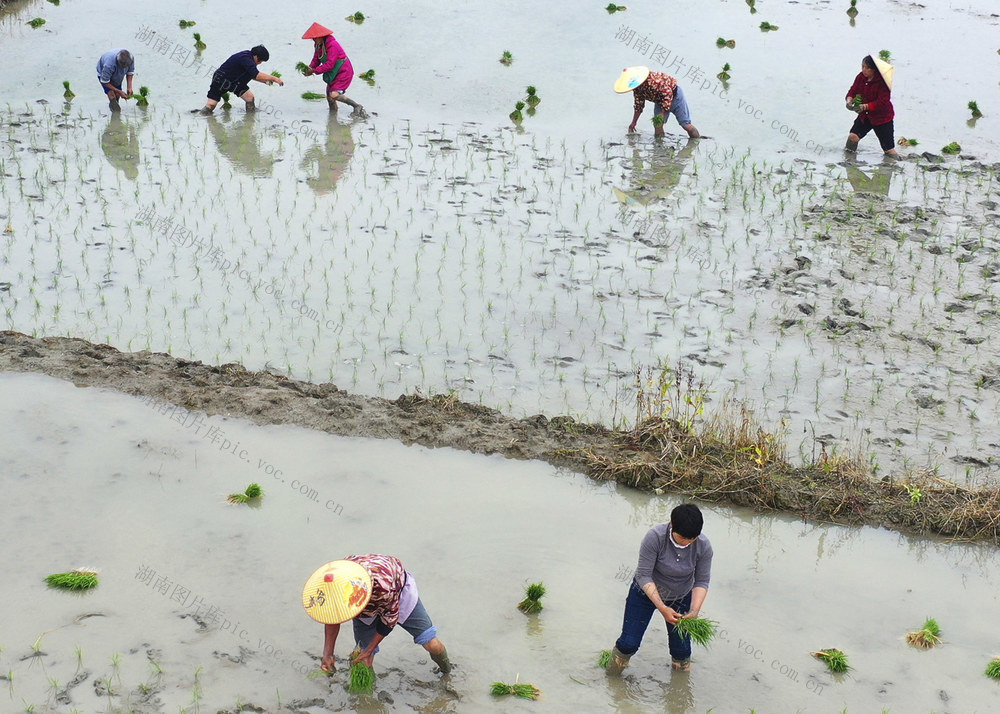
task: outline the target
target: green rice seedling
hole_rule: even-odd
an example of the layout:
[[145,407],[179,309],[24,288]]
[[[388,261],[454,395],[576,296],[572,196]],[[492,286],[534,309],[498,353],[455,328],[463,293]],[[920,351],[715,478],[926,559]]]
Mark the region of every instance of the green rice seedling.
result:
[[296,71],[301,72],[299,73],[306,74],[304,73],[311,68],[305,63],[300,61],[295,66]]
[[940,643],[940,628],[936,620],[932,618],[927,618],[920,630],[909,632],[906,636],[907,643],[915,647],[923,649],[928,649],[933,647]]
[[721,72],[717,74],[717,77],[724,82],[729,80],[731,77],[729,71],[731,67],[729,63],[725,63],[723,67]]
[[201,51],[207,48],[207,44],[203,42],[202,38],[200,33],[193,33],[192,37],[195,41],[194,46],[196,50]]
[[46,577],[45,580],[49,586],[55,588],[75,591],[86,590],[96,587],[98,584],[97,572],[87,569],[80,568],[68,572],[52,574]]
[[879,58],[883,61],[888,63],[892,61],[891,58],[891,51],[883,49],[879,51]]
[[856,94],[853,99],[853,104],[855,108],[858,108],[864,103],[862,94]]
[[494,682],[491,686],[490,692],[492,696],[497,697],[511,695],[521,698],[534,700],[540,696],[541,692],[538,688],[533,685],[516,683],[512,685],[500,682]]
[[764,21],[759,26],[761,31],[774,31],[779,29],[779,27],[768,22]]
[[847,11],[846,11],[849,16],[853,18],[857,16],[859,12],[856,7],[857,3],[857,0],[850,0],[850,5]]
[[654,127],[662,127],[665,122],[665,115],[653,115],[652,119],[652,123]]
[[612,654],[610,650],[602,650],[599,656],[597,663],[598,667],[606,669],[611,660]]
[[533,108],[541,101],[537,94],[537,89],[533,85],[529,85],[526,89],[526,101],[529,106]]
[[229,109],[233,106],[230,101],[230,93],[225,91],[222,95],[222,109]]
[[350,680],[349,689],[350,693],[370,692],[374,687],[376,676],[372,668],[362,662],[356,662],[350,666]]
[[722,37],[718,37],[716,41],[717,47],[722,48],[724,47],[733,48],[735,47],[735,40],[727,40]]
[[693,642],[706,647],[715,636],[718,623],[710,619],[699,617],[693,617],[689,618],[681,618],[674,627],[680,635],[690,637]]
[[282,77],[282,74],[278,71],[274,70],[276,71],[272,71],[270,74],[275,77],[280,78]]
[[365,21],[365,16],[362,12],[358,11],[351,15],[346,17],[345,19],[350,22],[357,24],[361,24]]
[[500,63],[506,66],[511,65],[514,59],[512,53],[509,51],[505,50],[499,60]]
[[60,2],[60,0],[46,0],[50,3],[56,6],[59,6]]
[[627,10],[626,6],[617,5],[611,2],[605,9],[609,14],[613,14],[617,12],[621,12]]
[[182,30],[196,25],[196,21],[184,20],[183,19],[179,21],[179,26]]
[[305,92],[301,95],[303,99],[310,100],[320,100],[325,98],[324,94],[313,92]]
[[362,80],[369,82],[373,82],[375,78],[375,69],[370,69],[358,75]]
[[985,670],[986,676],[996,680],[1000,680],[1000,656],[992,660],[987,666]]
[[76,96],[74,92],[71,90],[69,81],[64,81],[63,84],[64,88],[64,92],[63,96],[67,101],[70,100]]
[[138,94],[136,96],[136,102],[137,106],[144,107],[148,106],[148,100],[149,88],[146,86],[140,86]]
[[518,101],[515,106],[515,110],[509,114],[510,119],[516,123],[520,123],[522,121],[523,117],[522,111],[525,107],[525,103],[521,101]]
[[979,118],[983,116],[980,110],[976,101],[969,101],[967,106],[971,113],[972,118]]
[[525,592],[525,597],[517,606],[519,610],[527,614],[538,612],[544,608],[540,601],[547,591],[542,583],[535,583],[527,586]]
[[941,152],[945,154],[953,155],[961,152],[961,146],[956,142],[951,142],[951,143],[941,148]]
[[248,503],[250,500],[262,497],[263,491],[260,485],[256,483],[252,483],[241,493],[230,494],[226,499],[231,503]]
[[841,650],[834,648],[827,648],[811,653],[815,657],[822,660],[825,664],[830,672],[835,673],[842,673],[850,669],[846,654]]
[[42,18],[34,18],[26,23],[34,29],[36,29],[40,27],[46,23],[46,20]]

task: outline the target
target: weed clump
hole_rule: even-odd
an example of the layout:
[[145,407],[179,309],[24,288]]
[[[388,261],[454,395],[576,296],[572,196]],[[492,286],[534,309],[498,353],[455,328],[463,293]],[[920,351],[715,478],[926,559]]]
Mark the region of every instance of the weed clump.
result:
[[54,588],[75,591],[87,590],[98,586],[98,579],[96,571],[80,568],[68,572],[52,574],[46,577],[45,580],[49,586]]
[[846,654],[841,650],[834,648],[826,648],[810,654],[816,658],[822,660],[830,672],[835,673],[842,673],[850,670]]
[[256,483],[251,483],[244,492],[230,494],[227,498],[228,502],[235,504],[240,503],[248,503],[252,500],[262,497],[263,491],[260,485]]
[[540,600],[546,594],[546,589],[542,583],[535,583],[527,586],[525,592],[526,597],[517,605],[518,609],[527,614],[535,613],[542,610],[543,606]]
[[494,682],[491,686],[490,692],[492,696],[497,697],[511,695],[525,699],[536,699],[540,696],[541,692],[538,688],[530,684],[522,684],[516,683],[512,685],[500,682]]
[[907,643],[915,647],[923,649],[928,649],[933,647],[940,643],[940,628],[936,620],[932,618],[927,618],[920,630],[909,632],[906,636]]
[[362,662],[356,662],[350,666],[350,678],[349,691],[353,693],[368,692],[372,691],[376,680],[376,676],[372,668]]
[[952,142],[941,149],[942,153],[946,154],[953,155],[957,154],[961,152],[961,146],[956,142]]
[[675,626],[676,631],[683,636],[688,636],[695,643],[705,647],[715,636],[718,623],[716,621],[700,617],[693,617],[689,618],[681,618]]

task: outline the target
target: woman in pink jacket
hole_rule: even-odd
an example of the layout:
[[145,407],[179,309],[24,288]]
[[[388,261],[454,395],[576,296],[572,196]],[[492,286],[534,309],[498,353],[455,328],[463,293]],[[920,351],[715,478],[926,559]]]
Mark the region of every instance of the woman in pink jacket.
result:
[[314,56],[308,68],[303,73],[307,76],[319,73],[327,84],[326,92],[330,110],[337,111],[336,102],[340,101],[353,107],[353,115],[366,119],[368,115],[361,105],[347,97],[345,93],[354,76],[353,67],[344,50],[333,36],[332,31],[317,23],[313,23],[304,35],[302,39],[313,39],[315,48]]

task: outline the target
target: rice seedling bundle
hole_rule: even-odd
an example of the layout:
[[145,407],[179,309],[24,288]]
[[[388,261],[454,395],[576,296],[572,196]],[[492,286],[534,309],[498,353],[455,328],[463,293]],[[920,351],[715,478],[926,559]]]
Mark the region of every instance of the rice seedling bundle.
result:
[[63,573],[59,573],[48,575],[45,579],[49,586],[55,588],[75,591],[86,590],[90,589],[98,585],[98,581],[97,572],[81,568]]
[[351,15],[347,16],[345,19],[350,22],[358,24],[362,24],[365,20],[365,16],[362,12],[358,11]]
[[717,74],[717,77],[724,81],[730,80],[731,76],[728,71],[732,68],[728,62],[724,64],[721,72]]
[[373,81],[375,77],[375,69],[369,69],[358,76],[365,81]]
[[857,0],[850,0],[850,6],[846,12],[849,16],[854,17],[860,12],[856,9]]
[[148,106],[148,100],[149,88],[146,86],[140,86],[138,94],[136,97],[137,106]]
[[970,111],[973,118],[979,118],[983,116],[980,110],[976,101],[969,101],[967,106]]
[[535,613],[540,611],[544,608],[539,600],[544,596],[546,589],[542,583],[534,583],[526,587],[525,593],[526,597],[517,605],[518,609],[527,614]]
[[996,680],[1000,680],[1000,656],[992,660],[987,666],[985,670],[986,676]]
[[826,665],[829,671],[833,673],[842,673],[850,669],[846,654],[841,650],[834,648],[827,648],[812,653],[812,656],[822,660]]
[[207,44],[203,42],[200,33],[193,33],[193,38],[195,41],[195,45],[194,45],[197,50],[203,50],[207,48]]
[[611,2],[605,9],[610,14],[627,10],[626,6],[617,5]]
[[63,95],[65,99],[69,100],[76,96],[74,92],[71,90],[69,81],[63,81],[64,91]]
[[612,654],[610,650],[602,650],[599,656],[597,663],[597,667],[605,668],[609,665],[611,660]]
[[310,69],[306,63],[300,61],[296,64],[295,69],[300,72],[304,74],[306,70]]
[[952,155],[960,153],[962,147],[956,142],[952,142],[941,149],[942,153]]
[[46,23],[45,19],[41,18],[34,18],[26,23],[34,29],[36,29],[40,27]]
[[714,638],[718,624],[717,622],[706,618],[698,617],[692,617],[690,618],[681,618],[675,626],[676,630],[683,636],[690,637],[692,641],[702,646],[707,647],[708,643]]
[[541,692],[538,688],[530,684],[526,684],[516,683],[512,685],[500,682],[494,682],[491,686],[491,695],[497,697],[511,695],[521,698],[534,700],[538,698]]
[[324,98],[324,95],[319,93],[313,92],[305,92],[301,95],[303,99],[310,100],[319,100]]
[[183,19],[179,21],[179,26],[182,30],[192,26],[196,25],[196,21],[184,20]]
[[526,100],[527,104],[531,107],[535,107],[541,101],[537,94],[537,89],[533,86],[528,86],[526,89],[526,93],[527,95]]
[[499,61],[501,63],[508,66],[513,63],[513,56],[511,52],[505,50],[502,55]]
[[889,50],[884,49],[879,51],[879,58],[883,61],[887,62],[891,62],[891,54]]
[[241,493],[235,493],[228,495],[227,500],[231,503],[247,503],[252,499],[260,498],[263,494],[263,491],[259,484],[252,483]]
[[375,674],[372,668],[362,662],[356,662],[350,666],[350,676],[349,691],[352,693],[369,692],[373,689],[376,678]]
[[772,24],[766,21],[765,21],[760,24],[761,31],[770,31],[779,30],[778,26]]
[[934,618],[927,618],[924,623],[922,629],[908,633],[906,637],[907,644],[923,649],[929,649],[940,643],[940,627]]

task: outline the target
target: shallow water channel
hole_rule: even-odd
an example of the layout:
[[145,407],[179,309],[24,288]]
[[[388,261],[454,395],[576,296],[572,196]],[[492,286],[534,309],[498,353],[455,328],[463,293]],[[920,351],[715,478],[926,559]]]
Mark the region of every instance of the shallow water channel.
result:
[[[536,462],[517,462],[383,441],[339,438],[299,428],[265,427],[214,417],[185,426],[132,397],[39,376],[0,374],[3,512],[0,596],[7,614],[0,625],[0,691],[5,712],[34,704],[36,711],[214,711],[252,704],[276,712],[280,703],[295,710],[546,711],[698,712],[877,711],[992,711],[1000,700],[997,685],[981,675],[988,658],[999,654],[991,624],[999,617],[996,549],[913,539],[878,530],[814,525],[706,505],[706,532],[717,553],[706,614],[724,627],[722,639],[696,654],[691,674],[669,674],[664,627],[655,624],[622,681],[610,682],[595,664],[599,651],[613,644],[639,542],[649,526],[665,519],[676,500],[595,482]],[[360,551],[397,554],[411,571],[458,669],[443,681],[402,630],[392,634],[375,660],[379,678],[375,697],[347,695],[344,667],[330,680],[311,678],[322,644],[321,628],[301,611],[300,590],[307,576],[324,561]],[[100,586],[85,595],[48,590],[43,577],[81,565],[100,569]],[[902,638],[930,615],[940,620],[945,643],[930,652],[913,651]],[[518,678],[543,690],[539,702],[492,701],[489,684]],[[808,653],[827,646],[844,649],[854,669],[845,676],[830,676]],[[548,589],[541,614],[526,617],[515,608],[527,583],[541,580]],[[256,480],[266,491],[258,508],[228,505],[224,497]],[[350,642],[340,641],[337,654],[343,665]]]

